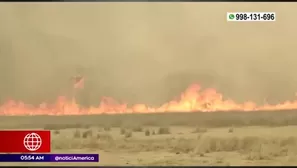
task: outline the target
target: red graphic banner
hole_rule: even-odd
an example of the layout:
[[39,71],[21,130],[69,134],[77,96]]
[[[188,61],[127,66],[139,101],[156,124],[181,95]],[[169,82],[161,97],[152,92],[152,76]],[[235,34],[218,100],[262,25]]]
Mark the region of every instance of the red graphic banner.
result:
[[49,153],[51,149],[51,136],[50,131],[38,130],[13,130],[15,131],[10,130],[6,130],[4,131],[0,131],[0,153]]

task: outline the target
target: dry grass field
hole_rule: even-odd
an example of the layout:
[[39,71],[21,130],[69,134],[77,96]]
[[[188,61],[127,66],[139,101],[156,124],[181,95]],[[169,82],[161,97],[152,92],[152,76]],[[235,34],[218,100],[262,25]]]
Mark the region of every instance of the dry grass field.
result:
[[[63,116],[57,117],[53,116],[19,117],[2,117],[0,124],[1,129],[27,129],[31,128],[52,130],[52,151],[55,153],[100,153],[100,163],[91,163],[87,165],[297,165],[297,136],[296,132],[297,126],[297,113],[294,111],[283,111],[281,112],[227,112],[205,113],[177,113],[143,114],[109,115],[87,116]],[[71,163],[58,163],[54,165],[71,165]],[[6,165],[15,165],[15,163],[9,163]],[[45,165],[41,163],[37,165]]]
[[[226,109],[222,100],[240,104],[252,101],[259,105],[268,104],[281,104],[284,109],[297,109],[296,97],[297,85],[297,52],[296,41],[297,19],[294,15],[297,7],[296,3],[135,3],[4,3],[0,4],[0,129],[52,129],[52,151],[59,153],[99,153],[102,160],[94,165],[297,165],[297,111],[251,112],[172,113],[144,114],[132,114],[73,116],[29,116],[37,114],[60,114],[87,114],[82,109],[91,109],[97,107],[96,114],[114,110],[118,100],[129,105],[142,104],[139,112],[147,107],[160,107],[182,93],[187,86],[197,82],[204,88],[214,88],[223,95],[216,96],[218,104],[203,104],[203,108]],[[276,12],[276,22],[226,22],[226,12]],[[193,111],[194,105],[201,104],[201,98],[210,102],[207,96],[195,93],[194,98],[192,94],[182,94],[183,100],[178,109]],[[76,91],[70,78],[78,74],[85,77],[85,87]],[[62,95],[79,104],[73,108],[66,108],[64,103],[56,100]],[[109,103],[100,101],[102,97],[113,97]],[[58,163],[54,165],[71,165],[68,163]],[[1,116],[14,114],[27,116]],[[130,112],[127,108],[119,112]],[[99,106],[105,108],[101,112]]]

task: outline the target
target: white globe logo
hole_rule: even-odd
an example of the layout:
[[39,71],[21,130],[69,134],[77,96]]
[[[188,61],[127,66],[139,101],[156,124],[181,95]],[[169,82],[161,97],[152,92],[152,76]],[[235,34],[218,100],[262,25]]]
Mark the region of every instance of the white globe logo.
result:
[[36,133],[31,133],[27,134],[24,138],[23,143],[25,148],[30,151],[36,151],[40,148],[42,144],[42,140],[40,136]]

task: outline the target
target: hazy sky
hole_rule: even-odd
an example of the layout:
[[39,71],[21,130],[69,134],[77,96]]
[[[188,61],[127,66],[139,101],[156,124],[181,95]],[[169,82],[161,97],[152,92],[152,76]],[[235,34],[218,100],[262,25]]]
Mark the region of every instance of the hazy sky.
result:
[[[9,97],[31,103],[54,100],[58,95],[71,95],[70,77],[80,70],[86,77],[86,87],[77,96],[79,101],[84,105],[97,104],[101,96],[110,96],[133,103],[142,102],[153,105],[158,105],[178,95],[190,84],[196,81],[206,87],[214,87],[225,94],[227,98],[232,98],[239,101],[250,100],[261,102],[266,98],[270,103],[293,98],[297,89],[297,54],[296,40],[297,20],[295,16],[297,4],[289,3],[142,3],[22,3],[1,3],[0,8],[0,75],[1,79],[0,88],[0,98],[2,102]],[[237,12],[259,11],[277,12],[277,22],[235,23],[226,22],[226,12]]]

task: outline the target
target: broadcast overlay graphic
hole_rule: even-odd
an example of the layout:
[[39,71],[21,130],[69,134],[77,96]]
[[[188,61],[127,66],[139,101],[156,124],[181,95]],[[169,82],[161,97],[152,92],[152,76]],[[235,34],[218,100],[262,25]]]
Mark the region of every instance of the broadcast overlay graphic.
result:
[[22,131],[18,130],[13,131],[9,130],[4,131],[0,131],[0,136],[1,140],[0,147],[0,153],[7,153],[5,154],[0,154],[0,162],[99,162],[99,154],[49,154],[51,151],[51,135],[50,131],[40,130],[32,131],[26,130]]
[[17,130],[15,131],[0,131],[0,136],[1,140],[0,147],[0,152],[3,153],[27,153],[25,152],[31,153],[29,152],[38,153],[49,153],[51,149],[51,136],[50,131],[41,130],[35,131],[29,131],[25,130],[23,131]]
[[28,154],[0,154],[0,162],[99,162],[99,154],[30,154],[26,153]]
[[276,13],[274,12],[227,12],[227,21],[230,22],[271,22],[276,21]]

